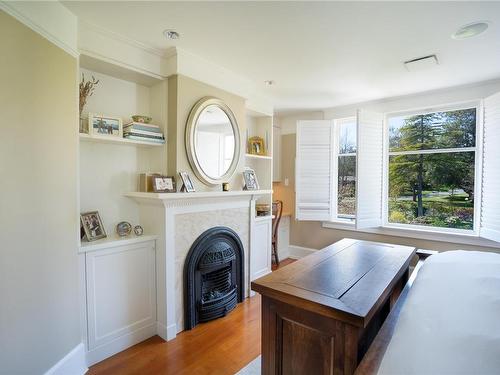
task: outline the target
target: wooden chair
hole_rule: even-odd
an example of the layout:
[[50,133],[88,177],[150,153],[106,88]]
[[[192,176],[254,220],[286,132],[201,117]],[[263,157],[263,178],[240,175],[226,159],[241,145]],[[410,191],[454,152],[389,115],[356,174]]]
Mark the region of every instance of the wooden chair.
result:
[[280,222],[282,215],[283,207],[283,203],[280,199],[272,203],[272,212],[273,216],[272,225],[272,260],[278,267],[280,262],[279,260],[277,244],[277,238],[278,230]]

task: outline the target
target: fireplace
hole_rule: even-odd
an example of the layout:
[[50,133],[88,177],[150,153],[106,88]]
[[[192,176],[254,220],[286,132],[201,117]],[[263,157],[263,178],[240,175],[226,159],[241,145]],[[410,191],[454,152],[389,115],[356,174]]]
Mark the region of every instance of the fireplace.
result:
[[244,285],[243,272],[243,246],[239,237],[232,229],[225,227],[214,227],[201,234],[192,245],[187,256],[184,269],[185,289],[185,329],[191,329],[199,323],[222,317],[235,308],[238,302],[242,302]]

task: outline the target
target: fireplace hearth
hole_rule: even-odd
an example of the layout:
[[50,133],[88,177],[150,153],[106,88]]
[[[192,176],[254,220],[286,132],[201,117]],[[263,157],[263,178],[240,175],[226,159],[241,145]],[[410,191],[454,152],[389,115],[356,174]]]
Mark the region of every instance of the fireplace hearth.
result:
[[236,307],[237,303],[243,301],[243,261],[244,257],[243,246],[239,237],[232,229],[225,227],[214,227],[201,234],[192,245],[186,259],[184,271],[185,285],[185,329],[190,330],[200,322],[204,322],[224,316]]

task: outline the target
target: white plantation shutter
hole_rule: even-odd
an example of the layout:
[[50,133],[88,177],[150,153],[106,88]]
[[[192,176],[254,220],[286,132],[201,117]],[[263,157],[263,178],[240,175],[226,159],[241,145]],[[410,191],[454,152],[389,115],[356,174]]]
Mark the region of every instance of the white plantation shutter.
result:
[[483,155],[482,200],[480,236],[495,241],[500,242],[500,92],[485,99],[484,104]]
[[297,220],[327,221],[331,220],[335,206],[333,200],[333,122],[320,120],[309,121],[298,121],[297,128],[296,148],[297,152],[296,159],[296,216]]
[[356,189],[356,229],[377,227],[382,225],[382,202],[383,158],[383,139],[384,135],[383,124],[383,115],[378,113],[370,112],[362,110],[358,110],[357,115],[357,153],[356,174],[357,178]]

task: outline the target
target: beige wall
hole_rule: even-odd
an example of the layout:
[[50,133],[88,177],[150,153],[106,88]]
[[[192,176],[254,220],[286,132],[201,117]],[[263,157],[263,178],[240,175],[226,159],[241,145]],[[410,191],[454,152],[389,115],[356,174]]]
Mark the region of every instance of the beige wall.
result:
[[222,100],[230,107],[236,118],[240,131],[241,142],[240,149],[241,147],[240,163],[230,183],[230,189],[241,189],[242,185],[242,178],[240,174],[244,167],[243,159],[244,159],[245,142],[244,141],[246,132],[245,99],[241,97],[190,78],[180,75],[169,77],[168,134],[168,170],[170,174],[177,176],[179,171],[188,171],[195,185],[197,191],[221,190],[220,186],[211,187],[204,184],[195,176],[189,163],[186,152],[185,141],[185,132],[186,124],[190,111],[197,101],[206,96],[216,97]]
[[296,134],[287,134],[282,136],[282,145],[281,149],[282,165],[282,181],[286,176],[289,180],[289,187],[284,186],[283,182],[274,184],[274,192],[273,199],[280,199],[284,201],[284,211],[292,212],[292,216],[290,230],[290,244],[292,245],[315,249],[320,249],[343,238],[351,238],[408,245],[426,249],[440,250],[467,249],[485,251],[500,251],[498,248],[484,247],[459,244],[446,242],[422,240],[415,238],[400,237],[333,229],[322,227],[320,222],[315,222],[299,221],[295,220],[295,163],[296,149],[295,145],[296,139]]
[[81,342],[79,317],[77,275],[78,214],[77,209],[77,157],[78,151],[77,60],[0,10],[0,43],[2,50],[0,61],[0,177],[0,369],[1,374],[39,374],[45,372]]

